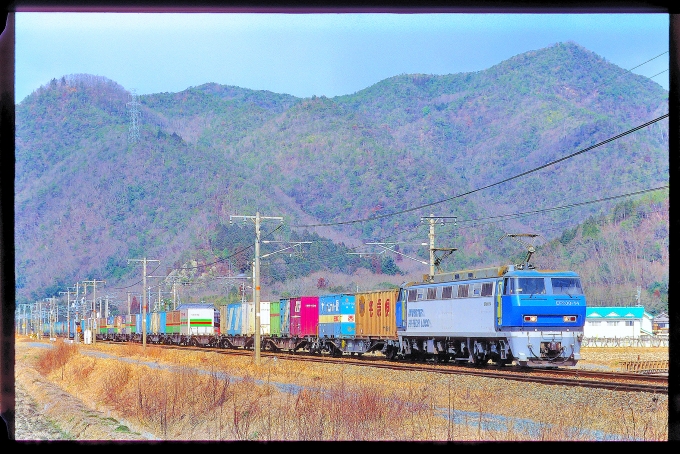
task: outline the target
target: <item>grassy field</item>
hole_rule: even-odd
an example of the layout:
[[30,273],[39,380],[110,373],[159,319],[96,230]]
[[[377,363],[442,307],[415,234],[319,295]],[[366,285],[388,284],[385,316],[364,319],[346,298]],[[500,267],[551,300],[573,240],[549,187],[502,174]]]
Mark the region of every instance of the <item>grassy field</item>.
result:
[[[664,395],[531,385],[507,380],[482,379],[458,376],[446,377],[430,373],[384,371],[363,367],[297,363],[283,359],[263,358],[260,366],[254,365],[251,357],[235,357],[203,352],[169,351],[157,347],[136,345],[108,346],[103,344],[75,346],[58,341],[52,349],[37,348],[19,338],[16,343],[17,386],[41,401],[36,408],[49,408],[49,420],[69,439],[248,440],[271,441],[343,440],[466,441],[509,441],[532,440],[555,441],[629,440],[666,441],[668,434],[668,398]],[[621,361],[668,359],[668,348],[642,349],[584,348],[583,363],[616,369]],[[95,412],[106,427],[79,435],[69,430],[78,412]],[[60,398],[57,404],[46,402],[57,390],[77,400]]]

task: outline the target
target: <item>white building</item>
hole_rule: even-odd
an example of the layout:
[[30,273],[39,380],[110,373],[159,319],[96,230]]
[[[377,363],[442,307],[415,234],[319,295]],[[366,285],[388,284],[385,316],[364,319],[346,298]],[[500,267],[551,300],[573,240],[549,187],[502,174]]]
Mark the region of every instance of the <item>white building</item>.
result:
[[655,334],[662,334],[669,335],[669,317],[666,312],[662,312],[653,318],[653,330]]
[[584,328],[584,337],[589,338],[638,338],[642,335],[653,335],[653,316],[645,311],[643,306],[636,306],[634,307],[590,307],[586,308],[586,322]]

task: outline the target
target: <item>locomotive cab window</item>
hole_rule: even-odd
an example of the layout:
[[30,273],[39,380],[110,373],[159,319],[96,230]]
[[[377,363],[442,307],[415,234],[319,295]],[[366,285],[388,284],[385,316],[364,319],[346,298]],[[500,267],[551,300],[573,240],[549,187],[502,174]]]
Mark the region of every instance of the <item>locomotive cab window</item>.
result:
[[546,292],[545,282],[543,278],[505,278],[505,287],[504,294],[508,295],[513,294],[532,295],[545,294]]
[[553,294],[566,294],[571,296],[576,295],[583,295],[583,291],[581,285],[580,278],[564,278],[551,278],[551,282],[553,291]]
[[532,295],[539,294],[546,294],[545,283],[544,278],[518,278],[518,282],[519,288],[517,289],[520,294]]
[[508,295],[517,294],[518,292],[517,278],[505,278],[504,280],[503,293],[504,295]]

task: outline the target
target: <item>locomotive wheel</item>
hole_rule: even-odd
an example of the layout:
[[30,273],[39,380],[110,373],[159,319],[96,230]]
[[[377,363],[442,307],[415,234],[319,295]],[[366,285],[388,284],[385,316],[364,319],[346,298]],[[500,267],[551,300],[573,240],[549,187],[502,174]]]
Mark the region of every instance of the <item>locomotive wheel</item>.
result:
[[479,357],[475,356],[473,359],[472,364],[480,366],[485,365],[489,362],[488,358]]

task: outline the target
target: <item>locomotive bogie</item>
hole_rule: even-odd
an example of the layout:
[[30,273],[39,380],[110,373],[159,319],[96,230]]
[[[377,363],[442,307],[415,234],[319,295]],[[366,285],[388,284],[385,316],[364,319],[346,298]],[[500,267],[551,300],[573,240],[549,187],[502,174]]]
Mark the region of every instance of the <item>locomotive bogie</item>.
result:
[[500,365],[505,365],[513,362],[510,347],[503,337],[483,338],[458,337],[454,338],[427,338],[402,336],[401,342],[400,356],[413,359],[431,359],[442,362],[451,361],[479,364],[485,364],[490,361]]
[[531,367],[540,367],[573,366],[580,360],[580,333],[575,331],[514,331],[509,336],[510,346],[517,358],[517,362],[522,366]]

